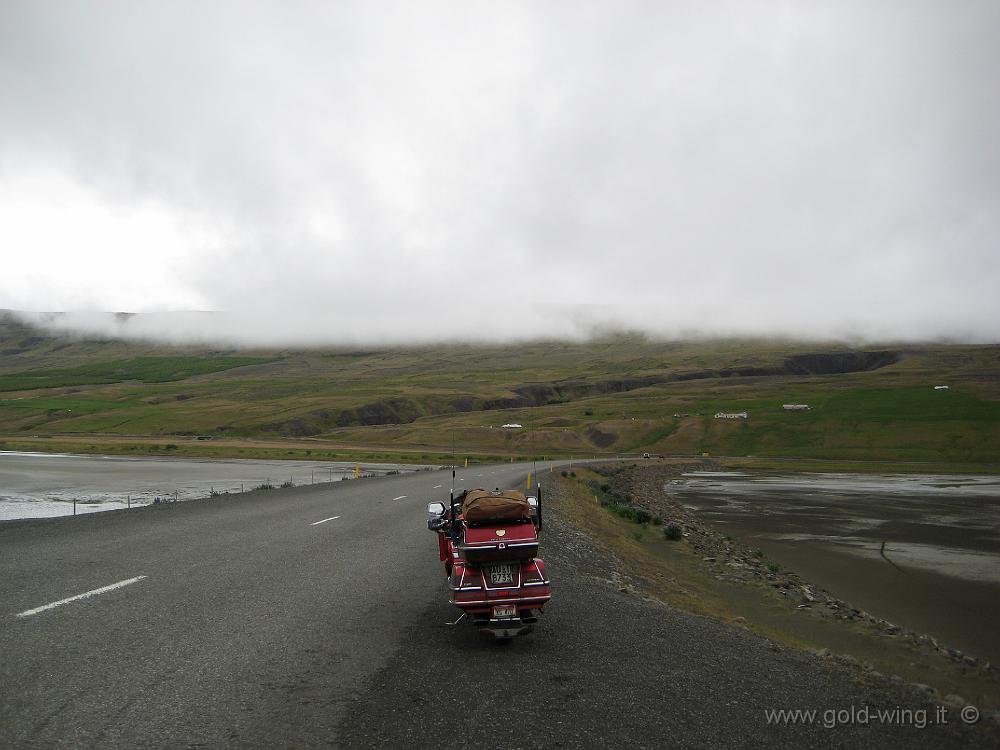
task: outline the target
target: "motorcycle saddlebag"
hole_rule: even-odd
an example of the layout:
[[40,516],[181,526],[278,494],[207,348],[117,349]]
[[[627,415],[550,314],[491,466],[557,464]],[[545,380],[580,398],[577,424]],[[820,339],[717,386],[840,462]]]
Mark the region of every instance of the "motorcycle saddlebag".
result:
[[524,493],[512,490],[491,492],[486,490],[474,489],[467,492],[462,507],[462,513],[466,524],[470,526],[507,522],[526,521],[530,519],[530,507]]

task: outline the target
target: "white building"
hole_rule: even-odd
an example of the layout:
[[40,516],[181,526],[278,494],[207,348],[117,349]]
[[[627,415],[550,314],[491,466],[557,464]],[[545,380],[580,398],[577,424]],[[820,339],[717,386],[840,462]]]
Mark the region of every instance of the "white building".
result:
[[728,413],[720,412],[715,414],[715,419],[748,419],[748,414],[745,410],[741,412],[733,413]]
[[803,411],[810,410],[810,406],[806,404],[783,404],[783,409],[787,411]]

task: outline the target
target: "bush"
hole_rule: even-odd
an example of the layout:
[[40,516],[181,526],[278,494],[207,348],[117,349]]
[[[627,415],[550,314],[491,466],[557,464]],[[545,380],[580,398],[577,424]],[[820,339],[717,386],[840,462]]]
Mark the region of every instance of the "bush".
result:
[[683,537],[683,533],[682,529],[678,524],[670,523],[663,527],[663,532],[666,539],[673,541],[681,540]]
[[600,489],[601,491],[606,493],[610,491],[610,486],[608,483],[604,483],[600,485]]
[[778,564],[770,563],[772,564],[768,564],[767,568],[770,572],[774,573],[778,572],[780,568]]
[[572,478],[576,478],[577,475],[576,475],[575,471],[571,471],[570,474],[570,475]]
[[657,516],[654,516],[652,520],[653,525],[659,526],[662,525],[662,521],[661,517]]
[[633,518],[637,523],[644,524],[648,524],[653,518],[652,514],[647,510],[643,508],[634,508],[633,513]]

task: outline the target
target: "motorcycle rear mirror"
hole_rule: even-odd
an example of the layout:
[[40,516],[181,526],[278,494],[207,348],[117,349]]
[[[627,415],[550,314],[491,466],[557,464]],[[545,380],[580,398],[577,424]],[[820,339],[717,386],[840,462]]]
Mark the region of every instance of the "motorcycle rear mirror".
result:
[[445,511],[445,505],[440,502],[432,502],[428,504],[427,509],[428,515],[434,516],[438,516],[442,515]]

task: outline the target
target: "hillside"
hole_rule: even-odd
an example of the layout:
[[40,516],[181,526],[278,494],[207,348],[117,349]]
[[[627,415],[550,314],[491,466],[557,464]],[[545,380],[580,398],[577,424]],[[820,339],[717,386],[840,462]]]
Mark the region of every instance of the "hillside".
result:
[[[7,449],[45,446],[86,448],[91,444],[120,452],[161,452],[167,444],[182,452],[233,453],[254,449],[250,441],[265,441],[272,453],[285,445],[295,455],[333,455],[339,450],[414,452],[427,459],[453,450],[497,456],[606,454],[643,452],[993,463],[1000,447],[1000,346],[945,345],[848,347],[844,345],[767,340],[655,341],[628,335],[583,343],[541,342],[520,345],[444,346],[403,349],[226,350],[56,336],[5,317],[0,318],[0,438]],[[716,412],[743,412],[748,419],[715,419]],[[786,412],[784,403],[808,403],[808,412]],[[524,428],[502,429],[513,421]]]

